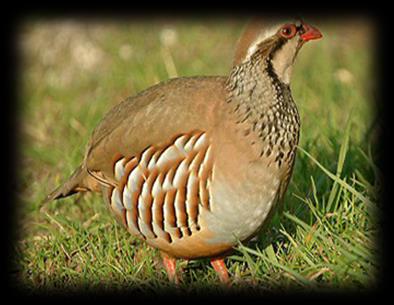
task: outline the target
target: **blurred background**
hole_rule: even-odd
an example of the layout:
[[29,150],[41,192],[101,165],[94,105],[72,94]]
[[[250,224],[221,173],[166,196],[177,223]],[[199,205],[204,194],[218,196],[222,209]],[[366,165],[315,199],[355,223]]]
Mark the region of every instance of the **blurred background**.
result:
[[[56,217],[62,217],[71,223],[79,222],[85,226],[108,224],[114,225],[100,197],[88,196],[86,205],[74,205],[75,198],[51,204],[44,212],[40,203],[47,193],[64,180],[81,161],[90,134],[98,122],[109,109],[129,96],[169,78],[180,76],[211,75],[227,75],[230,70],[236,42],[249,18],[227,19],[179,19],[166,18],[133,20],[121,20],[47,19],[33,18],[21,23],[17,38],[20,61],[18,119],[21,125],[19,144],[22,171],[19,177],[18,203],[18,227],[21,233],[17,246],[18,276],[30,285],[41,285],[63,273],[72,278],[74,273],[68,271],[50,254],[54,245],[48,246],[55,231],[65,225]],[[302,127],[300,146],[319,159],[327,168],[336,169],[336,156],[348,119],[352,122],[348,163],[343,171],[359,170],[369,183],[373,184],[374,175],[366,162],[358,155],[357,150],[368,151],[376,142],[374,135],[377,131],[376,118],[376,89],[374,25],[370,20],[363,18],[335,18],[337,19],[306,20],[320,29],[324,36],[322,40],[310,42],[304,46],[296,61],[291,87],[301,115]],[[312,173],[310,161],[299,160],[288,192],[302,194],[310,192],[309,177]],[[323,179],[318,186],[323,195],[328,182]],[[78,273],[83,267],[70,264],[69,268]]]

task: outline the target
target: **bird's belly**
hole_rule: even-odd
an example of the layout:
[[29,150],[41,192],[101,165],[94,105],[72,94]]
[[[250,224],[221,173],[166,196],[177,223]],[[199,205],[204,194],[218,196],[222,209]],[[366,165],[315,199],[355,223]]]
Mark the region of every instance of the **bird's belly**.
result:
[[222,242],[235,244],[239,241],[243,241],[254,235],[262,226],[276,203],[279,186],[279,179],[274,176],[266,176],[264,180],[259,183],[246,179],[238,185],[227,183],[225,179],[221,179],[220,174],[212,185],[211,191],[212,201],[212,207],[210,212],[202,214],[204,220],[207,224],[208,229],[214,233],[210,241],[213,243]]
[[196,132],[178,137],[173,144],[165,148],[158,157],[154,147],[149,147],[139,158],[135,157],[129,158],[123,157],[114,163],[114,176],[119,185],[107,188],[105,194],[110,208],[116,217],[132,234],[145,240],[151,245],[173,256],[190,258],[215,256],[226,251],[236,244],[249,238],[263,225],[275,202],[278,191],[280,178],[277,170],[259,159],[247,161],[241,166],[233,160],[242,160],[242,151],[235,151],[233,159],[219,157],[220,153],[215,154],[217,146],[209,143],[207,133]]

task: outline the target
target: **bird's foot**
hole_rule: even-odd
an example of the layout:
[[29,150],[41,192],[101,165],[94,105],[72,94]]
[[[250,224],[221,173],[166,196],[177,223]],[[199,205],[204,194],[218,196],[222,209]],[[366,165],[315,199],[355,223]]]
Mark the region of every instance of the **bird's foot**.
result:
[[176,285],[178,285],[180,281],[180,280],[176,271],[176,259],[168,256],[164,254],[162,254],[162,258],[163,264],[168,276],[169,280]]
[[230,284],[230,280],[227,268],[224,262],[224,259],[222,258],[217,258],[215,259],[211,259],[210,261],[212,266],[218,275],[221,282],[229,286]]

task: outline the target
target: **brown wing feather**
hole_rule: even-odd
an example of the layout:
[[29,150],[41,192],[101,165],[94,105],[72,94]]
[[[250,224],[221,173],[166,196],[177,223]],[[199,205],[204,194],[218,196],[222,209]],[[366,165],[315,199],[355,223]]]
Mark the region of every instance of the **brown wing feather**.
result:
[[92,172],[100,171],[107,180],[112,181],[116,185],[112,170],[113,162],[119,155],[128,156],[138,156],[147,147],[151,145],[160,145],[169,141],[179,134],[192,130],[210,130],[217,122],[217,113],[214,109],[223,102],[225,77],[194,77],[192,78],[178,78],[150,88],[136,96],[128,99],[113,108],[103,119],[94,131],[85,156],[86,168]]

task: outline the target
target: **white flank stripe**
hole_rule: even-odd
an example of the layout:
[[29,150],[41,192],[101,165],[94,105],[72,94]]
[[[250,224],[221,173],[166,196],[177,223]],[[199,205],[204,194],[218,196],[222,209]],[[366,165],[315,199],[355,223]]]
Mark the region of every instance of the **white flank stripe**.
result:
[[136,166],[129,175],[128,180],[127,186],[129,189],[131,193],[137,191],[137,187],[138,183],[142,177],[142,171],[140,167],[141,166]]
[[179,137],[175,140],[174,144],[176,148],[177,147],[184,155],[186,152],[184,146],[186,137],[183,135]]
[[124,158],[123,158],[116,162],[114,169],[114,173],[115,177],[116,180],[120,180],[121,178],[124,174],[124,167],[122,163],[124,162]]
[[113,191],[111,198],[111,206],[118,212],[122,212],[124,209],[124,207],[121,201],[120,195],[118,190],[116,187]]
[[145,200],[149,194],[149,187],[148,183],[145,182],[142,187],[141,196],[143,200]]
[[132,209],[131,204],[131,194],[127,186],[123,189],[123,202],[126,209],[130,210]]
[[170,171],[165,175],[164,181],[162,186],[163,190],[163,191],[167,191],[172,188],[173,188],[173,186],[171,182],[170,181],[169,175]]
[[[191,215],[191,205],[190,201],[191,191],[195,183],[198,183],[198,179],[196,176],[194,171],[192,172],[190,172],[189,177],[187,183],[186,205],[186,210],[188,215]],[[192,218],[189,216],[187,220],[188,222],[188,226],[191,227],[192,225]]]
[[188,169],[186,163],[186,159],[182,161],[176,170],[174,177],[173,184],[175,188],[179,187],[180,182],[182,177],[187,174]]
[[138,215],[144,215],[145,213],[146,208],[145,207],[144,198],[141,196],[139,196],[138,199]]
[[159,153],[159,151],[158,151],[155,153],[154,154],[149,161],[147,168],[150,170],[152,170],[157,164],[157,157]]
[[195,141],[196,136],[193,136],[185,143],[184,148],[186,152],[190,152],[193,148],[193,144]]
[[152,189],[152,195],[154,198],[158,196],[159,192],[162,191],[162,185],[160,183],[160,179],[158,178],[156,178],[153,184]]
[[147,158],[148,155],[150,155],[150,153],[153,148],[151,147],[149,147],[149,148],[145,150],[141,156],[139,164],[140,166],[147,167],[149,160]]
[[200,149],[202,145],[206,142],[206,135],[205,133],[201,135],[196,142],[194,146],[194,148],[198,150],[199,149]]
[[176,221],[176,225],[177,227],[181,227],[181,224],[179,222],[181,215],[181,205],[183,204],[179,198],[179,191],[177,191],[175,195],[174,201],[175,211]]
[[140,233],[137,228],[133,221],[132,217],[132,213],[131,211],[127,211],[126,215],[127,219],[128,226],[131,232],[136,235],[140,235]]
[[157,162],[157,166],[160,167],[164,165],[165,163],[173,160],[179,157],[180,155],[180,150],[176,148],[178,147],[172,146],[170,146],[161,154]]

